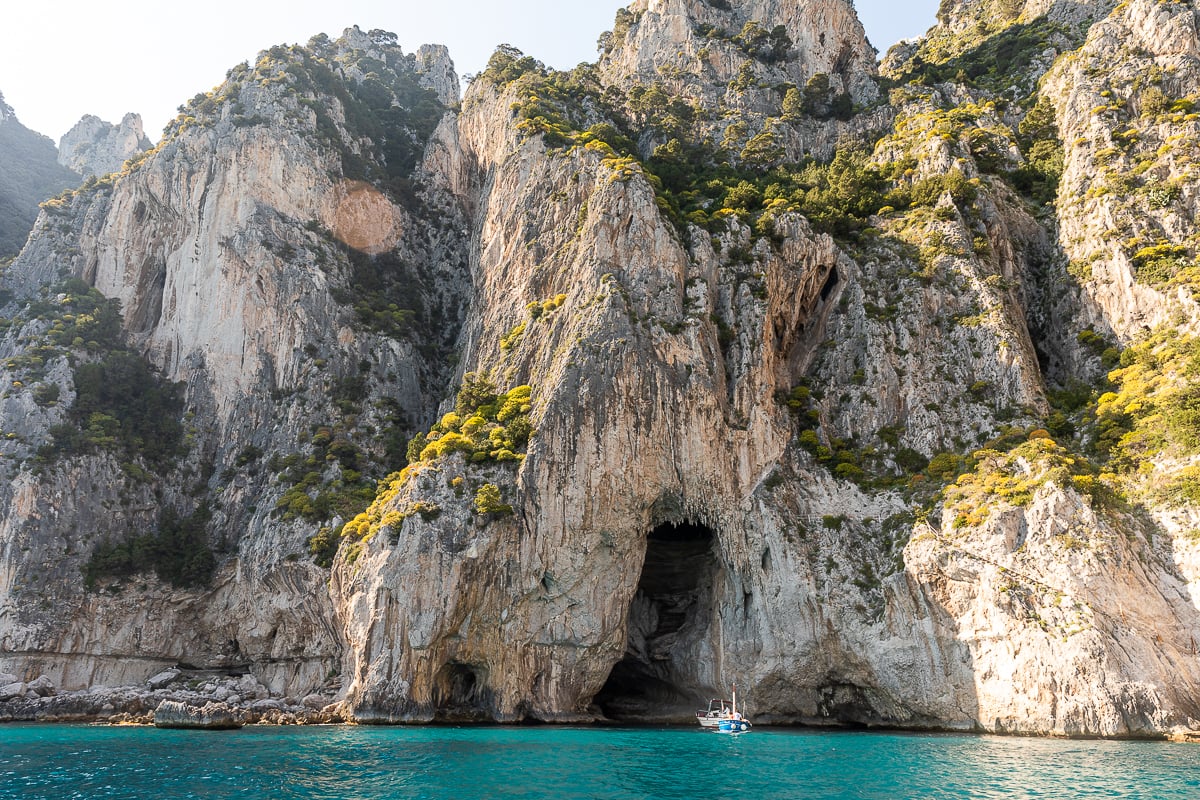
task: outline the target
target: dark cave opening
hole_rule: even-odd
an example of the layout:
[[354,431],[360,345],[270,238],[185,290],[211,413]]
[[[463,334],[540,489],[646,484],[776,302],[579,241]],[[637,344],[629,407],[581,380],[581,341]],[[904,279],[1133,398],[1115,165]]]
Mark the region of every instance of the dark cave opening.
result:
[[607,718],[625,721],[666,722],[691,722],[696,708],[705,704],[712,691],[704,682],[705,666],[701,655],[708,652],[714,613],[714,585],[719,572],[714,532],[706,526],[685,522],[661,524],[648,535],[646,552],[638,587],[629,612],[627,648],[624,657],[614,666],[606,683],[595,697],[595,703]]
[[434,682],[433,700],[435,708],[435,720],[441,722],[469,722],[486,721],[491,719],[490,709],[491,701],[490,693],[476,667],[458,662],[451,662],[443,666],[436,675]]
[[831,270],[823,286],[820,294],[822,301],[828,301],[831,296],[839,284],[840,279],[837,268],[835,265]]

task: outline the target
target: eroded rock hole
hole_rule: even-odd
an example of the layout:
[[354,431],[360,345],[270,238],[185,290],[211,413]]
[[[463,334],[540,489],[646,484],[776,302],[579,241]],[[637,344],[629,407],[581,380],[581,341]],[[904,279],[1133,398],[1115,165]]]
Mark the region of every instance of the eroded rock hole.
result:
[[434,686],[435,719],[444,722],[466,722],[490,720],[490,694],[484,683],[485,675],[481,675],[475,666],[453,662],[443,666],[436,676]]
[[711,695],[712,653],[712,629],[714,617],[714,586],[719,570],[713,530],[693,523],[667,524],[655,528],[649,535],[640,581],[629,612],[627,649],[623,658],[617,663],[595,701],[605,716],[619,721],[680,722],[694,721],[694,711]]
[[828,301],[830,297],[834,292],[838,286],[839,282],[839,278],[837,268],[835,267],[830,270],[830,272],[820,292],[822,301]]

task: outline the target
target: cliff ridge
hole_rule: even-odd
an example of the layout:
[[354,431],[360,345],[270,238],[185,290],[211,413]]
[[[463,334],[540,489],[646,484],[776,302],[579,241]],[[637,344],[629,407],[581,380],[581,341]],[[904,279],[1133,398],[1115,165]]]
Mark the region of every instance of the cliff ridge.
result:
[[[1200,626],[1195,414],[1195,181],[1186,149],[1200,96],[1196,12],[1187,4],[945,3],[930,36],[889,55],[881,76],[850,2],[640,0],[620,13],[596,63],[561,72],[502,46],[463,96],[444,47],[405,53],[388,31],[357,29],[268,50],[186,105],[159,143],[115,172],[46,203],[29,243],[4,274],[3,351],[14,383],[0,403],[6,485],[0,487],[0,669],[70,690],[139,683],[176,663],[227,673],[250,670],[260,701],[356,722],[690,720],[696,704],[737,682],[756,721],[1095,736],[1155,736],[1200,725],[1195,637]],[[216,681],[206,694],[155,699],[223,701]],[[24,698],[22,715],[66,702]]]

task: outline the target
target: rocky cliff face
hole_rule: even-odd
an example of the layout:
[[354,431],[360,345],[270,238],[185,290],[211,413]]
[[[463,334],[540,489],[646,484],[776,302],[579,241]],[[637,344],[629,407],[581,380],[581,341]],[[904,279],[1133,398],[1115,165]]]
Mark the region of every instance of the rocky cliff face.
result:
[[753,81],[769,86],[785,81],[802,86],[816,74],[829,75],[859,101],[874,96],[876,89],[869,79],[875,72],[875,57],[851,3],[834,0],[806,4],[792,0],[734,0],[730,2],[697,2],[693,0],[642,0],[619,12],[616,29],[602,38],[601,72],[607,83],[652,83],[659,80],[674,81],[712,99],[724,99],[726,86],[734,80]]
[[85,178],[106,175],[119,171],[127,160],[151,148],[152,144],[144,134],[142,121],[139,115],[131,113],[124,116],[119,124],[114,125],[87,114],[69,131],[60,139],[58,159],[60,164]]
[[[871,52],[849,3],[652,1],[621,12],[598,65],[557,74],[512,48],[499,51],[462,100],[444,49],[405,54],[380,30],[268,51],[191,105],[140,163],[48,206],[29,245],[7,273],[6,347],[14,382],[0,409],[11,486],[0,499],[0,670],[48,673],[61,688],[140,681],[167,662],[250,671],[274,693],[301,696],[337,674],[343,714],[358,721],[688,719],[695,704],[737,682],[758,720],[1097,735],[1153,735],[1198,724],[1196,492],[1190,161],[1176,157],[1192,122],[1195,11],[1149,0],[1093,8],[1063,29],[1057,6],[987,11],[975,50],[939,54],[929,40],[889,60],[893,89],[879,91]],[[1129,143],[1109,160],[1152,155],[1142,186],[1096,193],[1100,144]],[[121,405],[103,387],[133,380],[163,413]],[[1116,41],[1129,52],[1109,73],[1088,66]],[[1058,62],[1038,95],[1024,98],[1041,62]],[[1112,221],[1129,217],[1139,242],[1116,241]],[[944,5],[943,33],[974,12]],[[1118,109],[1084,114],[1093,92]],[[1162,71],[1153,87],[1134,78],[1152,63]]]
[[1182,317],[1193,330],[1197,322],[1195,297],[1181,274],[1166,267],[1155,274],[1151,250],[1186,246],[1194,234],[1196,177],[1191,142],[1198,130],[1196,119],[1174,100],[1200,94],[1200,37],[1195,10],[1181,4],[1128,3],[1093,28],[1074,59],[1062,61],[1051,75],[1045,90],[1055,109],[1066,150],[1062,189],[1059,206],[1064,250],[1080,276],[1092,306],[1088,323],[1109,327],[1123,341]]
[[[305,504],[276,508],[281,495],[303,483],[339,506],[370,490],[361,472],[389,452],[389,437],[401,438],[445,392],[444,359],[435,355],[452,339],[458,308],[461,230],[452,202],[411,189],[405,209],[363,179],[409,183],[415,156],[442,114],[442,104],[422,87],[414,58],[400,53],[392,37],[351,31],[336,43],[319,38],[305,51],[276,48],[232,71],[220,94],[196,98],[161,143],[138,163],[47,208],[38,237],[5,276],[18,294],[77,275],[119,300],[129,347],[147,355],[165,381],[183,381],[187,429],[169,458],[147,462],[136,444],[116,454],[93,438],[72,446],[64,433],[48,438],[45,426],[66,421],[77,374],[64,366],[75,346],[67,339],[11,389],[4,423],[9,459],[33,459],[39,441],[58,449],[41,480],[20,469],[6,499],[5,546],[28,549],[10,561],[4,652],[62,677],[61,685],[128,682],[164,659],[209,666],[259,662],[274,690],[306,690],[333,670],[340,653],[323,571],[303,557],[317,511]],[[100,543],[119,545],[150,526],[165,505],[187,514],[212,514],[213,542],[225,563],[209,591],[174,591],[152,579],[119,582],[103,593],[84,591],[77,576],[89,552]],[[45,334],[45,325],[18,316],[9,332],[14,353],[26,351],[16,337]],[[61,400],[36,402],[28,393],[35,380],[61,387]],[[52,608],[28,600],[57,583],[67,589]],[[89,353],[107,377],[113,356],[93,343]],[[295,479],[279,479],[266,462],[286,462]],[[57,314],[69,313],[78,297],[59,293]],[[390,114],[389,139],[380,133],[379,113]],[[118,557],[117,574],[142,569]],[[355,281],[362,270],[377,275],[368,287]],[[417,334],[433,318],[445,328]],[[357,101],[347,86],[374,93]],[[399,231],[420,230],[398,247]]]
[[80,177],[68,169],[57,165],[53,141],[24,127],[0,93],[0,157],[7,166],[0,175],[0,262],[14,257],[25,243],[38,213],[38,204],[59,192],[78,184]]
[[1108,13],[1117,4],[1108,0],[993,0],[949,0],[942,3],[937,15],[938,26],[948,32],[962,34],[981,27],[996,29],[1002,29],[1014,23],[1029,23],[1045,19],[1057,23],[1085,25]]

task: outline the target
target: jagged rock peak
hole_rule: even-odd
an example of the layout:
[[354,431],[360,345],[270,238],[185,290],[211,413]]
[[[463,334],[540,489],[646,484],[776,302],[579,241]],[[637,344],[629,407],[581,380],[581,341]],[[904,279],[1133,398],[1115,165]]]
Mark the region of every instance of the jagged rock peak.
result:
[[364,33],[358,26],[354,25],[344,30],[342,36],[337,43],[351,49],[361,50],[373,55],[380,56],[384,54],[385,50],[397,47],[397,39],[396,34],[378,29],[373,29]]
[[0,93],[0,123],[2,123],[14,114],[13,113],[12,108],[6,104],[2,91]]
[[939,26],[948,32],[959,33],[975,29],[981,25],[992,30],[1003,28],[1014,23],[1028,22],[1044,16],[1056,23],[1064,25],[1086,24],[1110,12],[1117,4],[1116,0],[947,0],[941,4],[937,16]]
[[601,38],[601,68],[610,82],[653,81],[665,76],[691,75],[716,84],[736,79],[748,61],[758,62],[753,71],[760,80],[778,79],[802,85],[819,72],[832,76],[860,102],[875,96],[876,55],[851,2],[842,0],[639,0],[618,12],[614,30]]
[[[444,45],[425,44],[420,46],[415,54],[406,55],[398,43],[397,34],[379,29],[374,29],[364,32],[356,25],[344,30],[340,38],[333,40],[323,33],[310,38],[308,48],[314,52],[325,51],[337,60],[344,60],[346,56],[356,52],[384,62],[394,67],[399,59],[406,59],[420,79],[421,86],[434,91],[440,102],[446,105],[457,103],[461,95],[458,77],[448,50]],[[360,84],[367,76],[356,64],[347,69],[347,74]]]
[[152,144],[145,134],[141,115],[128,113],[115,126],[92,115],[86,115],[69,131],[59,141],[58,163],[85,177],[106,175],[120,170],[126,161],[139,153],[151,148]]
[[1021,52],[1020,56],[1000,71],[1011,85],[1020,84],[1020,92],[1033,91],[1038,80],[1061,54],[1079,48],[1093,24],[1107,16],[1118,4],[1117,0],[943,0],[937,14],[937,22],[921,39],[900,42],[888,52],[880,67],[881,74],[903,81],[921,73],[927,63],[947,67],[941,75],[926,73],[928,79],[945,80],[961,68],[972,80],[983,74],[972,70],[986,63],[991,46],[1005,52]]
[[433,90],[444,105],[450,106],[458,102],[461,96],[460,83],[448,49],[442,45],[423,44],[419,47],[416,54],[416,69],[421,78],[422,86]]

